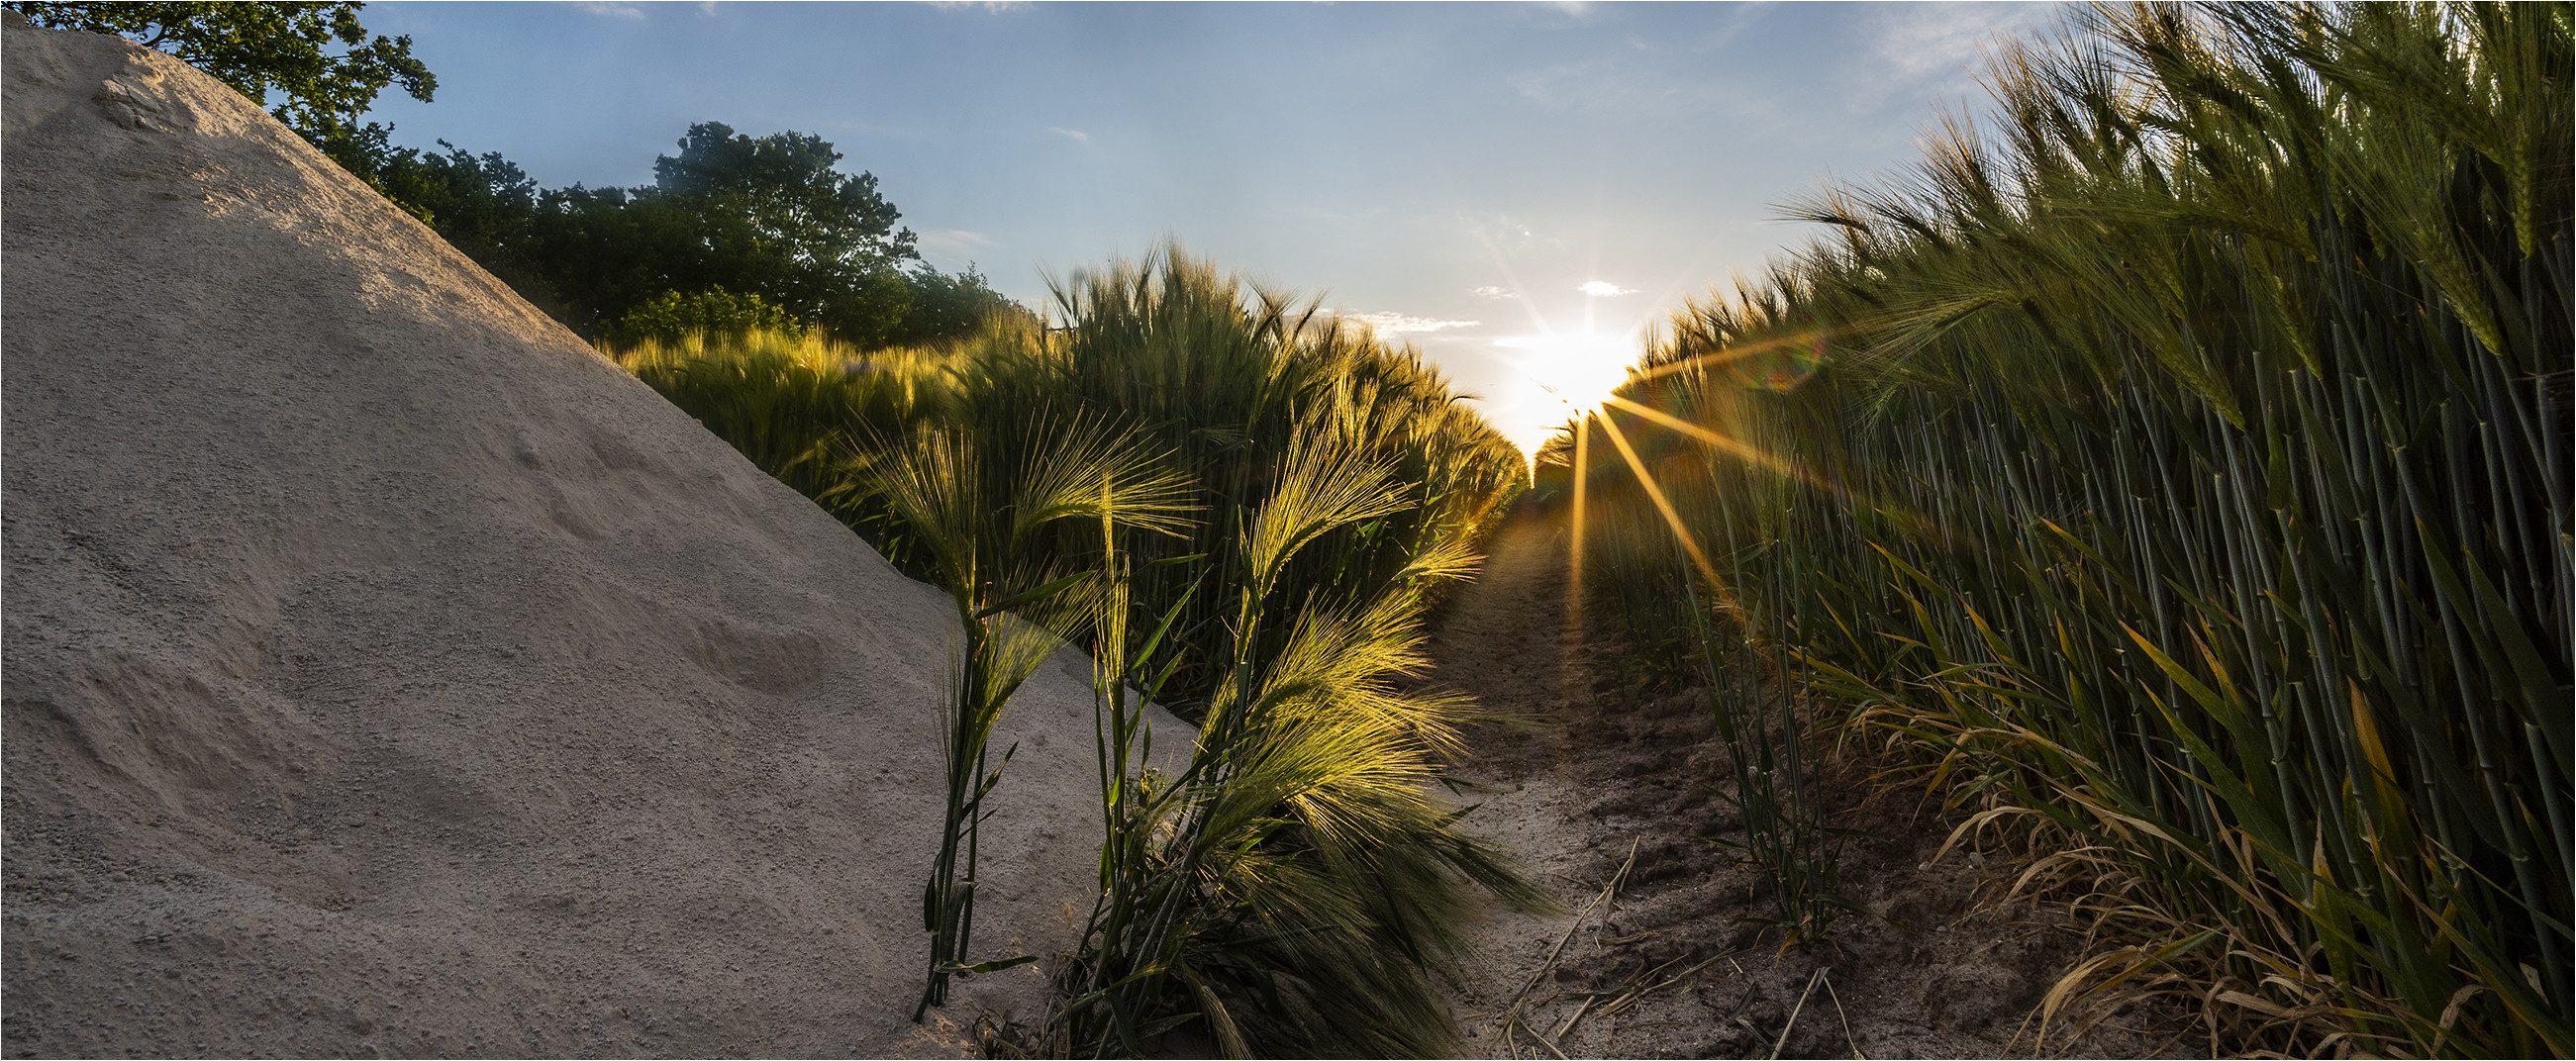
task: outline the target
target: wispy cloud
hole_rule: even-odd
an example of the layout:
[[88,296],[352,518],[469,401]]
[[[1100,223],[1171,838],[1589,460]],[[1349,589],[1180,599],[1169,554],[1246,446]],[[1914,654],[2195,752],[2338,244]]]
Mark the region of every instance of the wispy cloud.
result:
[[2055,14],[2055,5],[1997,3],[1929,5],[1917,8],[1902,5],[1885,10],[1873,28],[1874,50],[1885,69],[1912,78],[1931,77],[1964,81],[1985,46],[2000,34],[2046,24]]
[[1477,297],[1491,299],[1505,299],[1517,296],[1518,292],[1513,289],[1501,286],[1487,285],[1475,288],[1472,293]]
[[1636,293],[1634,289],[1627,289],[1606,281],[1592,280],[1575,288],[1589,297],[1600,298],[1616,297]]
[[1089,134],[1080,130],[1057,127],[1051,127],[1047,131],[1054,134],[1059,135],[1080,143],[1088,143],[1091,139]]
[[992,238],[985,234],[967,230],[948,229],[916,233],[916,247],[927,254],[934,254],[944,258],[968,258],[978,250],[992,245]]
[[1528,221],[1514,215],[1477,211],[1462,212],[1461,223],[1469,234],[1482,243],[1499,259],[1512,259],[1531,251],[1561,248],[1564,241],[1559,237],[1539,235]]
[[633,19],[642,19],[646,16],[642,9],[632,4],[611,2],[603,0],[576,0],[573,6],[586,13],[609,17]]
[[1448,329],[1478,326],[1482,322],[1471,320],[1445,320],[1411,316],[1394,312],[1381,311],[1368,313],[1340,313],[1343,318],[1367,323],[1375,331],[1389,334],[1434,332]]
[[[1641,117],[1657,114],[1698,122],[1719,116],[1734,120],[1765,115],[1781,105],[1771,91],[1756,91],[1764,82],[1741,75],[1721,75],[1713,71],[1748,68],[1748,58],[1734,47],[1747,32],[1777,13],[1771,5],[1745,4],[1722,10],[1704,10],[1685,24],[1658,22],[1652,32],[1621,32],[1618,46],[1568,50],[1562,61],[1520,69],[1505,78],[1510,87],[1530,102],[1553,111],[1601,111]],[[1615,9],[1597,12],[1607,19],[1634,22],[1632,13]]]
[[1016,11],[1033,9],[1036,5],[1030,0],[929,0],[930,6],[945,9],[978,8],[992,12]]

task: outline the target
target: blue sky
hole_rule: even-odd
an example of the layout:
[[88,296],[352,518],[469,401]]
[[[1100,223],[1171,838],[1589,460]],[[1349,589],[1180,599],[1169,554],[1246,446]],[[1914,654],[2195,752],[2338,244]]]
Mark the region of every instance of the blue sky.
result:
[[1558,394],[1599,389],[1635,353],[1639,328],[1813,234],[1775,219],[1777,204],[1833,178],[1864,178],[1910,164],[1939,104],[1979,114],[1986,102],[1972,75],[1993,34],[2053,22],[2044,4],[554,4],[377,2],[362,15],[370,31],[408,35],[441,84],[432,104],[387,93],[374,117],[394,123],[397,144],[502,152],[546,186],[642,184],[691,122],[716,120],[753,135],[789,129],[821,135],[844,153],[843,169],[872,172],[938,267],[979,266],[998,290],[1042,309],[1046,281],[1177,236],[1194,254],[1377,323],[1387,337],[1419,346],[1526,447],[1567,415]]

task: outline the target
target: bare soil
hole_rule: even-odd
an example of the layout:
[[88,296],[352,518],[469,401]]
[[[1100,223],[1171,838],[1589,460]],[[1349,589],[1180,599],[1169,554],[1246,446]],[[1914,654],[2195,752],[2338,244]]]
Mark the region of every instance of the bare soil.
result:
[[1528,716],[1528,728],[1484,727],[1453,774],[1477,808],[1464,820],[1475,832],[1516,852],[1566,908],[1554,917],[1499,912],[1485,922],[1455,1001],[1471,1057],[1855,1057],[2146,1056],[2196,1044],[2134,1031],[2135,1018],[2116,1017],[2075,1042],[2042,1037],[2034,1009],[2078,956],[2083,942],[2065,912],[2042,905],[1995,906],[2008,883],[2001,855],[1963,844],[1933,862],[1956,820],[1916,793],[1880,791],[1850,757],[1827,763],[1825,788],[1833,823],[1865,831],[1842,850],[1843,893],[1870,913],[1844,916],[1826,941],[1784,947],[1759,871],[1713,839],[1740,838],[1725,761],[1704,693],[1596,680],[1616,648],[1569,607],[1566,524],[1559,511],[1525,507],[1498,531],[1479,579],[1454,597],[1430,644],[1434,680],[1473,694],[1490,710]]

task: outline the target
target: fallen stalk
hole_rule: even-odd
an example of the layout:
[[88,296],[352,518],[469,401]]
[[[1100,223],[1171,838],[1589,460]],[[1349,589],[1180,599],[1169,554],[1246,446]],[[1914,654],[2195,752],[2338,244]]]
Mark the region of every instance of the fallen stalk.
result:
[[1770,1057],[1774,1059],[1779,1058],[1808,998],[1819,981],[1824,978],[1826,970],[1820,967],[1812,974],[1806,987],[1781,1030]]
[[1611,899],[1629,871],[1633,867],[1640,839],[1632,841],[1631,853],[1600,894],[1578,914],[1538,968],[1507,1004],[1504,1020],[1515,1020],[1520,1003],[1555,966],[1565,947],[1592,911]]

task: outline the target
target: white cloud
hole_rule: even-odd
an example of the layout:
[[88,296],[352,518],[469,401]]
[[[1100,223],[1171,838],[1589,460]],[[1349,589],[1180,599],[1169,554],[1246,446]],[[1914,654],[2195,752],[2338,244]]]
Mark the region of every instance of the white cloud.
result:
[[1339,315],[1347,319],[1368,323],[1377,332],[1390,334],[1434,332],[1453,328],[1474,327],[1482,322],[1471,320],[1442,320],[1381,311],[1369,313],[1345,313]]
[[1491,299],[1504,299],[1517,296],[1518,292],[1510,288],[1491,285],[1476,287],[1472,292],[1476,297]]
[[944,9],[981,8],[989,12],[1019,11],[1033,9],[1035,5],[1029,0],[929,0],[931,6]]
[[1995,4],[1942,4],[1886,9],[1874,27],[1876,52],[1884,65],[1905,76],[1966,79],[1967,71],[1976,64],[1981,50],[1999,35],[2043,25],[2056,15],[2055,5]]
[[1051,127],[1046,131],[1082,143],[1088,143],[1091,139],[1090,135],[1080,130],[1056,127]]
[[916,247],[926,254],[959,259],[970,257],[976,250],[993,245],[991,237],[978,232],[951,229],[916,233]]
[[573,6],[586,13],[617,18],[640,19],[645,17],[644,11],[632,4],[609,2],[601,0],[579,0]]
[[1605,281],[1595,280],[1579,285],[1576,289],[1589,297],[1600,298],[1616,297],[1635,293],[1635,289],[1627,289]]

